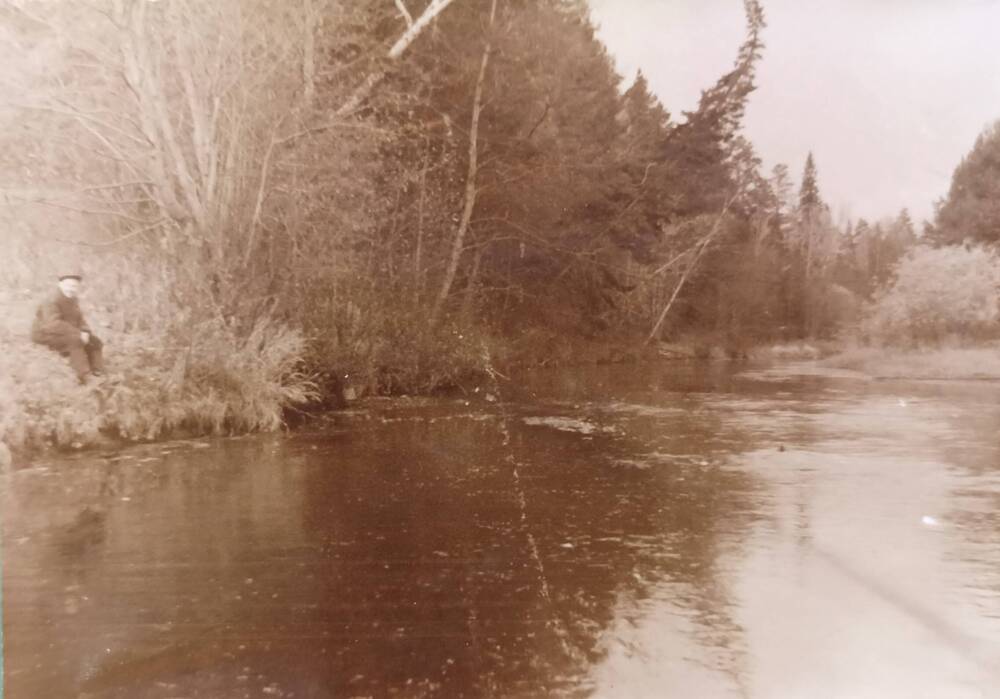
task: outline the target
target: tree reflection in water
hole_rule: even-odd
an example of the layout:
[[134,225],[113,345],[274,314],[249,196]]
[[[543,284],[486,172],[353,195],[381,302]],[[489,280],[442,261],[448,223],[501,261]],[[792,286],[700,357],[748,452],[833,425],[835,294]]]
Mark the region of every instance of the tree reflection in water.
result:
[[[6,677],[11,696],[165,697],[325,696],[662,696],[663,690],[690,696],[767,696],[783,678],[767,672],[795,649],[762,655],[763,648],[808,634],[801,621],[781,619],[782,595],[794,595],[804,620],[837,624],[822,595],[862,605],[848,612],[891,618],[854,592],[858,580],[837,572],[816,552],[833,551],[850,571],[870,561],[831,546],[831,533],[864,525],[829,507],[860,498],[857,504],[902,509],[908,500],[877,501],[907,464],[901,454],[869,466],[871,449],[903,449],[882,429],[854,453],[851,440],[872,431],[869,410],[885,401],[826,404],[786,394],[781,386],[737,385],[729,371],[692,369],[686,375],[618,367],[575,373],[549,372],[503,388],[500,403],[468,406],[464,400],[401,401],[337,415],[292,435],[148,446],[106,459],[90,456],[8,474],[4,510]],[[952,516],[981,532],[962,538],[982,562],[991,560],[983,547],[997,538],[982,533],[991,518],[962,511]],[[920,466],[907,497],[915,498],[924,482],[940,493],[949,475],[931,462]],[[931,405],[922,424],[936,439],[940,409]],[[900,541],[916,541],[899,518],[886,521]],[[917,566],[937,550],[924,545],[906,565]],[[956,506],[983,496],[951,495]]]

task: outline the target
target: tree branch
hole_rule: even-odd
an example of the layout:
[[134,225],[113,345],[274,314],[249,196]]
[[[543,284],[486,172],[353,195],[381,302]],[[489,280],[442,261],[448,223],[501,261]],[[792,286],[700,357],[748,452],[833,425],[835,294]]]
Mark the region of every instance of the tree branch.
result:
[[113,125],[89,115],[75,108],[60,109],[53,106],[25,104],[10,102],[1,103],[0,106],[19,109],[27,111],[39,111],[62,115],[92,123],[129,139],[141,145],[148,145],[148,141],[127,132]]
[[[453,0],[433,0],[420,16],[393,45],[387,53],[387,58],[392,61],[398,60],[409,46],[430,22],[453,2]],[[334,112],[334,116],[341,117],[351,114],[356,111],[366,99],[376,85],[385,77],[386,73],[385,69],[376,69],[356,88],[348,99]]]
[[736,195],[732,195],[726,202],[713,224],[708,234],[696,245],[695,252],[688,266],[682,275],[671,296],[643,344],[646,347],[656,336],[691,272],[695,269],[699,260],[713,238],[721,227],[722,222],[727,214],[729,209],[736,199]]
[[397,7],[404,18],[408,27],[412,27],[414,23],[412,16],[409,12],[402,0],[394,0]]
[[147,225],[150,223],[147,219],[141,219],[118,211],[110,210],[97,210],[74,206],[54,201],[43,196],[30,197],[22,196],[6,191],[5,196],[24,203],[32,203],[75,212],[86,215],[105,216],[110,216],[136,223]]
[[153,222],[148,225],[111,240],[94,243],[83,241],[73,241],[51,236],[41,236],[47,239],[61,243],[96,248],[108,247],[119,243],[155,229],[169,221],[166,217]]
[[193,164],[200,178],[203,194],[207,192],[207,180],[212,156],[205,111],[199,101],[192,73],[192,63],[182,37],[182,31],[180,14],[174,3],[169,3],[171,19],[175,25],[173,33],[173,41],[177,65],[177,71],[180,75],[181,83],[186,100],[191,123],[191,131],[194,153]]
[[394,60],[400,57],[408,47],[431,21],[439,14],[451,4],[453,0],[433,0],[418,18],[397,41],[388,52],[388,57]]
[[272,130],[272,134],[262,162],[260,170],[258,188],[255,200],[255,204],[243,261],[244,266],[249,265],[257,229],[260,224],[260,220],[263,204],[266,194],[266,186],[269,176],[270,162],[277,142],[274,137],[284,120],[284,115]]
[[97,191],[111,189],[117,189],[138,186],[150,186],[154,184],[151,180],[135,180],[127,182],[111,183],[103,185],[95,185],[82,188],[78,191],[84,192]]

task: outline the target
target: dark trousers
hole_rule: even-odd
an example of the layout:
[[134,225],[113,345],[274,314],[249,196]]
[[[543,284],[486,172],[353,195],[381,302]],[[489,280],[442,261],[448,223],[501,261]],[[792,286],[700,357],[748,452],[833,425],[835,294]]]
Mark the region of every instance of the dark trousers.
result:
[[82,381],[88,373],[103,372],[103,356],[102,352],[103,344],[95,335],[89,334],[88,341],[85,345],[78,331],[73,333],[43,333],[35,340],[40,343],[58,352],[69,359],[70,366]]

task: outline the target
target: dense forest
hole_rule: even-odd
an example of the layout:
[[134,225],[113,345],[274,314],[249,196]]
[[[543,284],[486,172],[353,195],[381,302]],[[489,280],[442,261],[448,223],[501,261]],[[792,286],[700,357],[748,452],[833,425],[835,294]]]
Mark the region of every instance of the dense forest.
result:
[[[730,70],[704,89],[696,110],[675,115],[652,94],[643,76],[618,76],[588,17],[585,0],[218,0],[107,0],[59,5],[27,0],[0,3],[0,45],[6,67],[0,113],[2,216],[0,283],[9,318],[5,342],[25,336],[18,311],[68,265],[84,269],[91,311],[103,324],[121,381],[93,398],[124,436],[151,436],[173,426],[197,424],[215,429],[268,427],[280,422],[280,406],[333,392],[348,373],[376,392],[433,391],[495,365],[614,358],[670,343],[718,349],[737,357],[764,343],[835,336],[873,316],[868,304],[886,295],[900,260],[921,240],[906,209],[879,221],[836,221],[822,195],[820,165],[812,159],[766,172],[741,126],[765,49],[766,16],[758,0],[745,0],[746,32]],[[956,172],[952,190],[921,236],[939,245],[997,242],[998,129],[987,132]],[[5,370],[11,393],[34,381],[48,358],[25,349]],[[132,394],[153,391],[176,410],[153,413]],[[80,431],[48,421],[37,433]],[[17,442],[31,441],[23,419]]]

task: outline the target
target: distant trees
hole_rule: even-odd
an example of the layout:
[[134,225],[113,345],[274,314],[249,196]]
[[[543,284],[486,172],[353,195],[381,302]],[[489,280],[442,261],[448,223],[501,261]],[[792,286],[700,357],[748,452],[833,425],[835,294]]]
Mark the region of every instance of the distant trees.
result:
[[869,275],[872,290],[888,283],[898,262],[917,241],[913,225],[907,210],[903,209],[895,219],[889,219],[876,224],[868,247],[870,256]]
[[833,224],[828,207],[821,197],[817,167],[812,153],[808,153],[794,206],[788,203],[791,194],[786,171],[781,169],[775,173],[775,185],[783,190],[778,217],[779,224],[782,225],[781,257],[784,264],[781,269],[782,287],[783,324],[791,329],[790,335],[813,336],[827,331],[826,311],[833,268],[840,247],[841,237]]
[[939,344],[945,340],[976,341],[995,338],[1000,317],[1000,264],[995,249],[1000,237],[1000,125],[998,121],[978,137],[972,150],[956,168],[948,195],[938,205],[934,224],[926,227],[924,240],[939,247],[919,246],[910,214],[905,208],[895,218],[881,221],[872,226],[860,220],[854,230],[856,270],[863,268],[864,291],[873,298],[861,328],[863,336],[873,342],[895,345]]
[[809,151],[805,164],[799,192],[798,207],[800,212],[807,212],[822,209],[824,205],[819,192],[818,179],[815,163],[812,152]]
[[106,266],[120,277],[142,272],[154,279],[157,302],[242,329],[271,316],[306,331],[313,364],[392,374],[385,386],[399,387],[420,374],[447,377],[446,363],[480,356],[479,346],[444,352],[460,336],[625,338],[637,343],[692,334],[737,347],[774,338],[831,333],[830,290],[840,285],[863,297],[890,279],[891,268],[914,238],[908,215],[840,234],[823,202],[817,165],[810,153],[797,187],[783,165],[768,175],[741,129],[767,27],[760,2],[745,0],[746,33],[731,69],[703,92],[697,108],[675,121],[640,73],[624,92],[604,47],[596,40],[584,0],[359,0],[348,4],[321,0],[223,0],[219,2],[112,0],[52,7],[39,0],[1,4],[0,52],[13,68],[3,74],[0,131],[4,216],[21,243],[0,274],[24,279],[39,262],[23,254],[28,248],[56,258],[56,239],[125,264]]
[[938,205],[932,236],[938,244],[956,244],[967,240],[974,243],[997,244],[1000,240],[1000,120],[986,129],[977,139],[971,151],[963,159],[953,173],[950,190],[944,200]]

